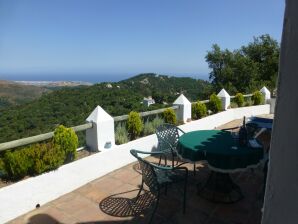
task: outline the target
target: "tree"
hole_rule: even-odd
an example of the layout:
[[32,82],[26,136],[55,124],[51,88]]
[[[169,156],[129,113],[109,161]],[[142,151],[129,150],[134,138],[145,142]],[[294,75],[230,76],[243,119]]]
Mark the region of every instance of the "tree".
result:
[[251,92],[256,90],[265,85],[272,90],[275,88],[278,69],[279,44],[268,35],[262,35],[262,36],[255,38],[253,42],[248,44],[247,46],[243,46],[239,49],[232,51],[227,49],[223,50],[216,44],[212,45],[212,50],[208,52],[205,58],[211,70],[209,78],[214,86],[216,92],[223,88],[225,88],[229,93],[234,94],[238,92]]
[[246,56],[248,58],[252,61],[257,65],[257,80],[261,81],[268,87],[272,90],[276,87],[277,76],[278,74],[279,57],[280,47],[277,41],[273,39],[267,34],[266,35],[262,35],[258,37],[254,37],[254,41],[248,44],[248,46],[243,46],[241,50]]

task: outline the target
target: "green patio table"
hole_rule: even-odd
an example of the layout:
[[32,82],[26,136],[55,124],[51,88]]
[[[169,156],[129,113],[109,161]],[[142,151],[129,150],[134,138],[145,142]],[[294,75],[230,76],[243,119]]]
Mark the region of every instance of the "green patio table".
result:
[[[208,199],[220,202],[234,202],[239,200],[243,197],[240,188],[232,180],[228,173],[246,170],[246,169],[257,166],[263,160],[263,149],[261,145],[255,144],[254,147],[250,146],[238,146],[238,140],[230,131],[216,130],[202,130],[198,131],[194,131],[186,133],[179,138],[177,149],[179,156],[191,162],[206,161],[209,167],[212,171],[203,189],[208,189],[216,193],[220,192],[230,198],[227,200],[206,198]],[[231,194],[236,194],[233,200]],[[212,197],[214,197],[213,193]]]

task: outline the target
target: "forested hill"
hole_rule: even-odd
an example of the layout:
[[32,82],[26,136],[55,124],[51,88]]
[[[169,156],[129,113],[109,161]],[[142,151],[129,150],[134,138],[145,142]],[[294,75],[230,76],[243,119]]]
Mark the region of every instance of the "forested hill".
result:
[[160,75],[152,74],[141,74],[120,82],[119,83],[124,86],[136,92],[140,93],[144,96],[151,96],[160,103],[164,101],[171,103],[175,100],[180,93],[183,93],[189,100],[194,101],[198,99],[198,98],[202,99],[208,97],[211,91],[211,87],[210,83],[202,80],[197,80],[192,78],[186,77],[177,77]]
[[[44,94],[38,99],[32,102],[0,111],[0,142],[4,142],[20,138],[52,131],[57,125],[62,124],[68,126],[83,124],[88,116],[97,105],[101,105],[110,115],[115,116],[129,113],[132,110],[141,111],[150,110],[157,108],[164,107],[163,102],[171,103],[182,93],[191,100],[204,99],[211,93],[211,85],[205,81],[188,78],[171,77],[152,74],[142,74],[132,78],[118,82],[112,83],[102,83],[91,86],[82,86],[74,88],[66,88]],[[143,97],[152,96],[159,104],[153,105],[147,108],[141,104]]]

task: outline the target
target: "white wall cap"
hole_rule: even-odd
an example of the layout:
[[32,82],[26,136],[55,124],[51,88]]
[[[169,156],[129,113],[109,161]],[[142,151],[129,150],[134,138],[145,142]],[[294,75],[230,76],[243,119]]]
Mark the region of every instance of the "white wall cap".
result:
[[98,106],[97,106],[88,117],[88,118],[85,120],[89,122],[91,121],[95,122],[102,121],[106,121],[113,120],[113,117],[108,114],[102,107]]
[[224,88],[216,95],[219,97],[230,97],[230,96]]
[[173,104],[179,104],[177,105],[187,104],[191,104],[191,103],[182,93],[174,102]]
[[270,91],[264,86],[260,91],[261,93],[270,94]]

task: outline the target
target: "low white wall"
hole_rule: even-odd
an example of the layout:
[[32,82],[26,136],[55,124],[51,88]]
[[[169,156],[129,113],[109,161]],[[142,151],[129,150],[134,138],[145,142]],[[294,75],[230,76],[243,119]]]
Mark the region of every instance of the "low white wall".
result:
[[249,117],[256,115],[267,114],[271,113],[270,112],[270,106],[271,105],[267,104],[266,105],[254,106],[246,107],[231,109],[209,116],[199,120],[193,121],[189,123],[180,126],[183,130],[187,132],[195,130],[213,129],[224,124],[229,122],[233,120],[243,118],[244,116]]
[[[151,151],[157,144],[157,139],[155,135],[150,135],[122,145],[114,147],[110,150],[92,155],[61,167],[57,170],[24,180],[9,186],[0,189],[0,223],[4,223],[32,210],[35,209],[36,203],[42,205],[78,188],[93,180],[105,175],[113,170],[118,169],[136,160],[130,155],[129,150],[133,148],[145,151]],[[244,115],[248,117],[253,115],[266,114],[270,113],[270,105],[256,106],[232,109],[195,121],[179,126],[186,132],[195,130],[206,129],[212,129],[235,119],[242,118]]]

